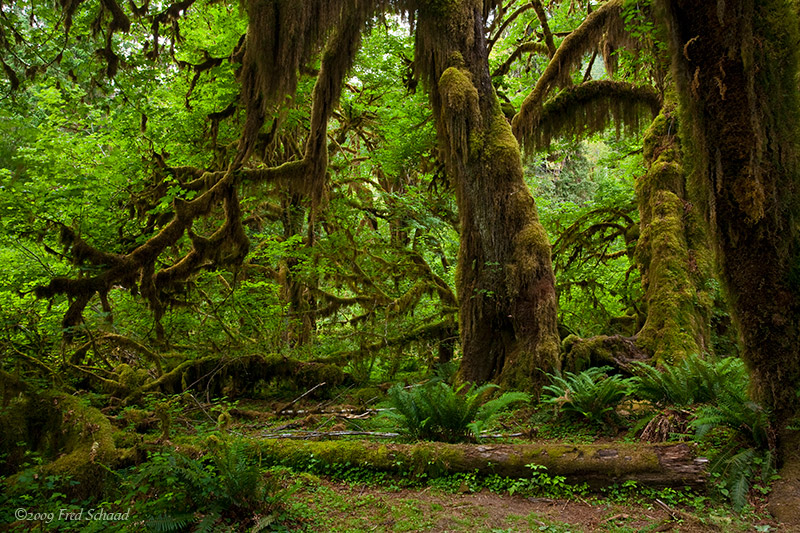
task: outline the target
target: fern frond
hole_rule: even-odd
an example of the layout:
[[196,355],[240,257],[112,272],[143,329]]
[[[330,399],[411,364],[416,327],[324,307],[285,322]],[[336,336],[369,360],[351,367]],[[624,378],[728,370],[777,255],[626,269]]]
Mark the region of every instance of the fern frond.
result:
[[190,513],[184,513],[180,514],[166,514],[147,520],[146,525],[151,530],[160,533],[164,533],[183,529],[190,523],[194,521],[194,515]]

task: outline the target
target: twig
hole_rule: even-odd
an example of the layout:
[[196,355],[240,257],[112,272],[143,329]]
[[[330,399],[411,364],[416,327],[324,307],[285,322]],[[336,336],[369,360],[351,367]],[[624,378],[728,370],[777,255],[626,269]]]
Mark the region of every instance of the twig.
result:
[[655,502],[661,507],[669,514],[672,519],[676,521],[680,519],[680,514],[676,511],[671,508],[659,499],[655,499]]
[[279,415],[295,404],[301,399],[320,387],[326,385],[326,382],[321,382],[323,383],[318,384],[307,391],[298,397],[278,411],[276,415]]

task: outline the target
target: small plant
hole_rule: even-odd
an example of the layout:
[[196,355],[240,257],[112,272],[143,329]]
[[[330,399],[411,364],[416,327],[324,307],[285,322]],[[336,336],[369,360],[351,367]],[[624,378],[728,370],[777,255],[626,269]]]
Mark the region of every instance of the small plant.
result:
[[499,397],[488,401],[483,401],[490,390],[498,388],[497,385],[489,384],[474,388],[463,385],[455,388],[441,381],[433,381],[407,390],[398,384],[388,391],[389,404],[395,409],[386,413],[410,438],[451,442],[463,441],[470,435],[478,438],[481,432],[499,413],[513,403],[530,401],[530,395],[520,392],[506,392]]
[[[157,531],[172,531],[184,529],[188,524],[197,523],[197,530],[205,530],[214,526],[233,523],[264,527],[264,519],[276,518],[275,512],[288,495],[287,491],[280,488],[275,480],[262,474],[259,464],[252,459],[251,449],[244,441],[225,442],[215,438],[213,452],[204,458],[195,459],[176,453],[154,453],[148,462],[128,480],[135,487],[146,487],[148,499],[142,510],[152,515],[147,522],[149,529]],[[263,518],[256,523],[249,524],[257,514]]]
[[617,375],[609,376],[607,373],[612,367],[595,367],[576,374],[570,372],[550,374],[551,384],[544,387],[541,399],[542,403],[553,405],[557,412],[563,411],[577,415],[586,419],[592,423],[603,424],[609,424],[617,406],[628,394],[632,385],[632,378],[623,378]]

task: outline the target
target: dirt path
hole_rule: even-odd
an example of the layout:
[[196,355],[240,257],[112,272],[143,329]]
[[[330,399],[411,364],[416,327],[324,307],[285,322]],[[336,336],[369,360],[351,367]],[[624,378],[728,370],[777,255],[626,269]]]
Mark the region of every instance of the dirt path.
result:
[[787,430],[781,441],[781,454],[784,459],[784,464],[779,471],[780,479],[774,483],[770,497],[769,510],[785,527],[787,531],[800,532],[800,431],[793,431]]

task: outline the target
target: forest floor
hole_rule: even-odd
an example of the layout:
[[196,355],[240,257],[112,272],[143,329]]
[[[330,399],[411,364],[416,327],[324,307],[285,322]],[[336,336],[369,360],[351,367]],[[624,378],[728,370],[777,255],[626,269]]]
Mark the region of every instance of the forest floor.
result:
[[303,489],[293,495],[291,505],[297,515],[304,516],[303,525],[313,531],[360,532],[414,532],[418,531],[492,533],[541,531],[555,533],[612,532],[618,533],[657,532],[789,532],[771,520],[763,518],[767,513],[753,513],[737,516],[718,508],[702,512],[696,509],[662,508],[654,502],[635,504],[617,503],[605,498],[570,499],[528,498],[517,495],[501,495],[486,491],[453,493],[431,488],[394,490],[372,486],[339,483],[328,480],[308,478]]
[[[555,533],[610,532],[624,533],[645,532],[790,532],[769,516],[766,497],[751,498],[751,504],[742,515],[704,494],[667,489],[658,499],[652,493],[642,494],[618,488],[596,495],[578,495],[568,498],[524,496],[473,485],[469,475],[451,478],[444,482],[429,481],[429,486],[419,486],[402,479],[382,478],[380,482],[361,482],[358,476],[332,477],[288,469],[282,474],[286,485],[294,484],[294,491],[286,501],[290,524],[307,531],[334,532],[414,532],[418,531],[492,533],[537,531]],[[378,429],[354,415],[308,414],[315,406],[306,404],[295,417],[277,419],[272,416],[280,407],[242,400],[232,412],[240,415],[231,431],[256,438],[279,431],[316,432]],[[618,437],[592,435],[590,429],[578,427],[564,428],[542,424],[536,437],[559,442],[614,442]],[[520,432],[520,417],[518,412],[503,424],[509,433]],[[328,411],[348,411],[348,406],[325,406]],[[507,440],[510,442],[529,442],[529,436]],[[530,421],[527,411],[521,418]]]

